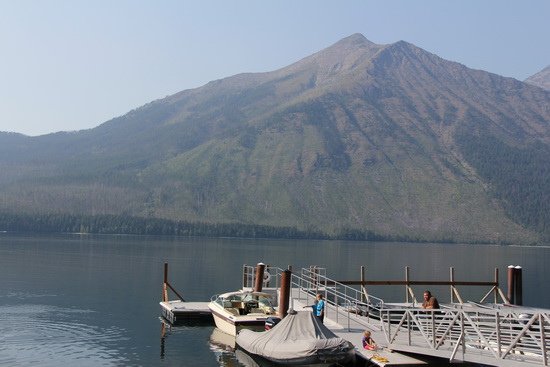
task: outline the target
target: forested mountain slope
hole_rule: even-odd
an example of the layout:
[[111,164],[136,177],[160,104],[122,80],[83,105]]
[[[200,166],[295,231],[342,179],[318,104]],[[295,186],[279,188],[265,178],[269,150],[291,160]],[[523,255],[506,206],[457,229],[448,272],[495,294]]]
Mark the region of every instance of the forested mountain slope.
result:
[[0,134],[0,209],[2,213],[97,215],[107,214],[211,223],[233,223],[288,227],[331,234],[361,232],[414,240],[531,243],[550,237],[550,92],[528,84],[447,61],[403,41],[388,45],[377,45],[356,34],[278,71],[231,76],[148,104],[90,130],[54,134],[31,138],[15,134]]

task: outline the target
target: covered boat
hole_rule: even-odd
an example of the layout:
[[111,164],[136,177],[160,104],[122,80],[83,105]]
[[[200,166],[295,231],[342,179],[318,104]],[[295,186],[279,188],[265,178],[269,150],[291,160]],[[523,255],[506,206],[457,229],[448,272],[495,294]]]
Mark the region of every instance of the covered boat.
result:
[[324,325],[309,311],[296,312],[291,310],[285,318],[270,330],[262,332],[256,332],[249,330],[241,330],[238,334],[236,340],[238,346],[249,353],[257,355],[276,363],[290,365],[317,364],[324,364],[329,365],[337,363],[345,363],[354,358],[354,345],[346,340],[337,336]]

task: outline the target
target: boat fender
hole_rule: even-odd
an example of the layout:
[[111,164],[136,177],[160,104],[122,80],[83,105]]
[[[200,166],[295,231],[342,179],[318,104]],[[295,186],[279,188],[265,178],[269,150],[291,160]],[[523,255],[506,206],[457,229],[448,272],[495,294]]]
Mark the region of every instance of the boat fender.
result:
[[263,281],[264,285],[267,285],[269,282],[271,278],[271,274],[267,271],[265,271],[263,275]]

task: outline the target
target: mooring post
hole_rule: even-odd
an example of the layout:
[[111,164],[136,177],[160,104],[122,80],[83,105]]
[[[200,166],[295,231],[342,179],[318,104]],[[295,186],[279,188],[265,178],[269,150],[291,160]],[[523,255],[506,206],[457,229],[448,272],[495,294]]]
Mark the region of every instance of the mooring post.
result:
[[264,276],[265,264],[261,263],[258,263],[256,267],[256,275],[254,289],[255,292],[261,292],[263,287]]
[[168,285],[168,263],[164,263],[164,274],[163,281],[162,294],[162,298],[163,302],[168,302],[167,283]]
[[281,275],[281,280],[280,297],[278,311],[278,315],[282,320],[286,316],[289,306],[290,293],[290,289],[291,271],[289,270],[284,270]]
[[507,271],[507,278],[508,282],[507,287],[508,285],[507,292],[507,297],[510,304],[515,304],[515,299],[514,295],[515,287],[515,269],[514,265],[509,265]]
[[515,300],[515,304],[520,306],[523,304],[522,297],[522,267],[518,265],[519,266],[515,266],[514,271],[515,278],[514,280]]

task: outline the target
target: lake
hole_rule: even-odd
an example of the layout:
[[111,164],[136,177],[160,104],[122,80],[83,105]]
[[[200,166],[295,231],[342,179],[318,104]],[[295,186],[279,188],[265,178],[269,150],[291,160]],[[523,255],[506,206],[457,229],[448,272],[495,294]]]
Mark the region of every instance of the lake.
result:
[[[71,235],[35,236],[1,233],[0,241],[0,366],[242,366],[235,354],[211,343],[212,326],[186,326],[174,328],[161,340],[160,306],[163,263],[168,262],[170,282],[188,301],[207,301],[214,294],[239,289],[242,281],[242,265],[263,262],[284,268],[291,264],[295,270],[314,264],[327,268],[327,276],[339,280],[359,280],[361,265],[365,266],[367,280],[404,280],[405,266],[410,266],[410,280],[449,280],[449,267],[455,267],[455,280],[476,281],[493,281],[495,267],[500,270],[501,287],[506,293],[506,267],[511,264],[523,266],[523,297],[525,305],[550,308],[550,275],[544,268],[550,261],[550,248],[501,246],[289,240],[231,239]],[[405,293],[403,286],[369,287],[369,292],[388,301],[403,301]],[[463,297],[478,301],[489,289],[459,289]],[[447,287],[431,287],[441,301],[448,302],[450,293]],[[423,288],[414,288],[416,298],[421,299]]]

